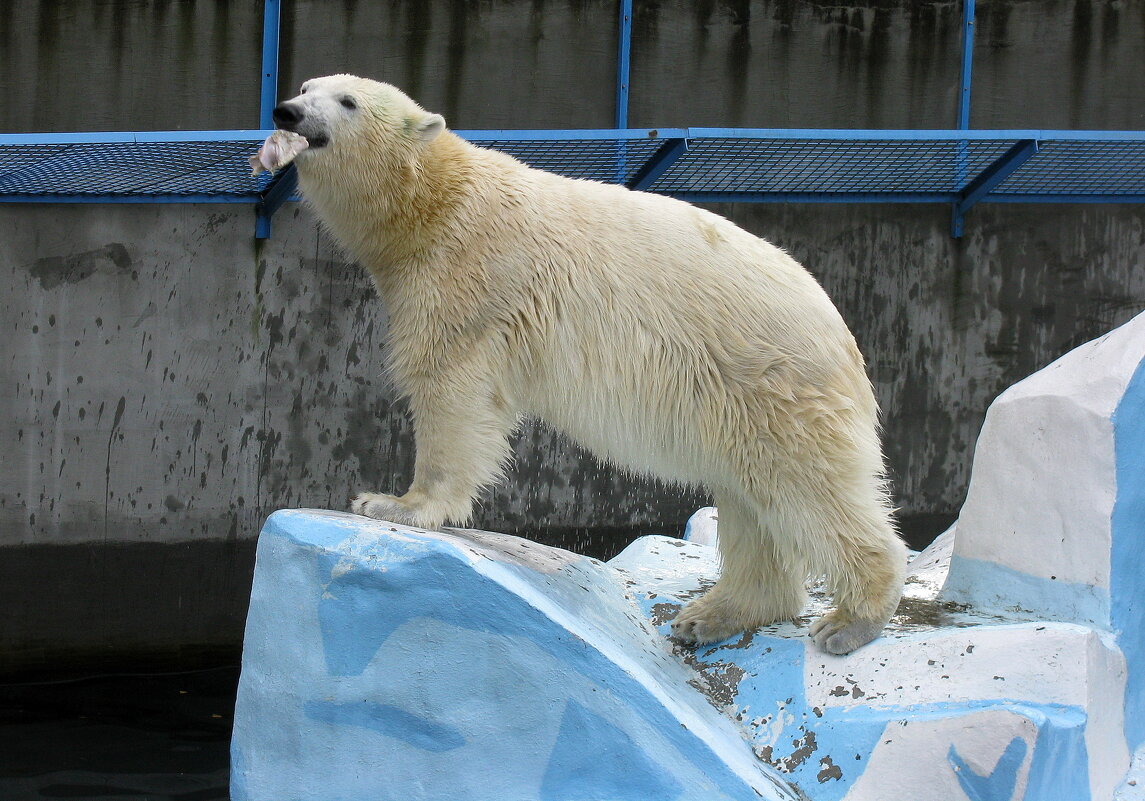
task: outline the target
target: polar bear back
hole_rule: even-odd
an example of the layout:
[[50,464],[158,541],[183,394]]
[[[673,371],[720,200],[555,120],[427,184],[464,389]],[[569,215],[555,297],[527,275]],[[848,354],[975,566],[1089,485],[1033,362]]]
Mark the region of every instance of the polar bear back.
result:
[[[549,421],[598,454],[626,466],[687,482],[740,470],[726,459],[733,442],[719,442],[724,431],[742,440],[745,423],[754,438],[798,436],[800,419],[853,415],[837,422],[859,438],[877,414],[862,358],[842,318],[815,279],[783,250],[710,212],[667,197],[533,169],[506,154],[475,146],[446,131],[422,148],[413,162],[395,167],[381,135],[361,136],[360,152],[342,153],[318,171],[299,161],[303,194],[352,254],[370,268],[390,314],[391,368],[399,388],[416,374],[432,373],[440,362],[455,365],[470,348],[492,347],[480,364],[500,367],[490,389],[511,407]],[[452,325],[448,338],[434,334],[444,318]]]
[[534,170],[506,156],[464,144],[475,187],[497,187],[474,192],[456,212],[454,232],[458,248],[483,255],[487,265],[484,276],[502,307],[500,321],[517,353],[507,355],[519,372],[509,377],[521,407],[569,432],[592,450],[628,466],[688,480],[727,468],[721,464],[697,464],[697,460],[727,451],[700,440],[718,437],[720,428],[742,430],[732,417],[753,414],[763,434],[772,420],[789,420],[791,413],[851,410],[867,427],[876,410],[859,351],[842,318],[814,278],[784,251],[710,212],[670,198]]

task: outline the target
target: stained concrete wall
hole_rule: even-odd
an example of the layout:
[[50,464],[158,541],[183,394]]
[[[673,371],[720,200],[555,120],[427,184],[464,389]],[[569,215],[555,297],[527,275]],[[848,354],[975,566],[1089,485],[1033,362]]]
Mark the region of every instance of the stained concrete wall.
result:
[[[962,13],[962,0],[636,0],[634,19],[630,123],[636,126],[888,127],[954,127],[956,120]],[[612,125],[618,0],[397,0],[393,2],[284,0],[282,14],[280,94],[288,97],[305,78],[344,70],[394,82],[446,117],[454,128],[595,127]],[[0,66],[17,101],[0,106],[0,132],[95,130],[165,130],[257,127],[262,4],[153,0],[27,0],[8,7],[0,20]],[[979,0],[971,121],[974,128],[1145,128],[1145,87],[1139,79],[1145,52],[1145,3],[1133,0]]]
[[[305,211],[291,205],[277,215],[273,240],[256,245],[250,208],[231,206],[8,206],[0,206],[0,322],[5,344],[0,370],[0,428],[7,453],[0,461],[0,607],[20,610],[17,623],[0,629],[0,649],[8,663],[56,649],[235,643],[240,635],[252,540],[267,512],[282,506],[341,506],[360,487],[400,490],[408,480],[413,458],[410,424],[382,377],[379,348],[386,316],[363,272],[342,257]],[[963,240],[948,237],[949,211],[943,207],[739,205],[715,209],[791,250],[820,278],[857,334],[883,407],[888,456],[905,522],[924,536],[956,512],[964,496],[974,441],[988,402],[1008,384],[1145,308],[1145,209],[1126,206],[981,206],[971,211]],[[889,0],[862,2],[665,0],[635,5],[631,125],[950,127],[955,121],[962,4]],[[395,81],[458,127],[600,127],[612,124],[617,4],[612,0],[330,3],[300,0],[283,4],[281,95],[311,75],[346,70]],[[15,101],[0,106],[0,131],[249,128],[258,125],[259,4],[62,2],[19,3],[0,19],[0,63]],[[1145,128],[1145,2],[980,0],[972,123],[978,127]],[[639,531],[675,532],[702,498],[615,473],[542,427],[529,425],[516,444],[519,470],[485,502],[476,523],[609,555]],[[43,600],[45,568],[62,583],[55,603]]]

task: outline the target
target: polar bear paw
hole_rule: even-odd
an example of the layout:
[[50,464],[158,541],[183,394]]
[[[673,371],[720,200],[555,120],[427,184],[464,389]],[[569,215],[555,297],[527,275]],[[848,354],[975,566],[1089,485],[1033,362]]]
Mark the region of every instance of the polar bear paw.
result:
[[399,497],[380,493],[363,492],[352,500],[350,508],[353,513],[372,518],[414,527],[426,527],[420,519],[421,515]]
[[672,622],[671,627],[673,637],[683,642],[702,644],[717,642],[757,627],[758,622],[745,620],[743,616],[721,599],[709,593],[687,604]]
[[818,647],[831,654],[841,655],[849,653],[864,645],[879,636],[886,624],[885,620],[854,619],[843,611],[836,609],[823,616],[810,627],[809,634]]

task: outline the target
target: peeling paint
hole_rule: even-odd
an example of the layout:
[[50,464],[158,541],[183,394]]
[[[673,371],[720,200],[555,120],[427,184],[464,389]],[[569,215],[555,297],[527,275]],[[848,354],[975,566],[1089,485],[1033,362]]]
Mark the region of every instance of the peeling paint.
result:
[[682,607],[680,603],[664,602],[652,605],[650,617],[654,625],[661,626],[675,619]]
[[827,755],[820,760],[820,764],[821,768],[816,777],[820,783],[824,783],[830,780],[840,780],[844,777],[840,766],[833,763],[831,756]]
[[723,709],[733,705],[741,681],[745,675],[743,668],[735,664],[723,662],[698,662],[693,652],[677,647],[677,655],[682,657],[684,662],[697,671],[697,676],[689,683],[704,694],[715,707]]

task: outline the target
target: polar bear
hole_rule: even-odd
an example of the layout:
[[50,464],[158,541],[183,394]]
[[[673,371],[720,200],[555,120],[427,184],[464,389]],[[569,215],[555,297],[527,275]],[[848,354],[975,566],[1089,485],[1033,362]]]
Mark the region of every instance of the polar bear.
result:
[[479,490],[498,480],[510,456],[509,437],[522,415],[538,416],[611,463],[672,482],[709,487],[718,506],[721,577],[707,592],[684,607],[672,624],[676,639],[706,644],[802,613],[808,576],[826,575],[836,606],[809,629],[814,642],[830,653],[847,653],[877,636],[896,608],[905,569],[905,549],[891,521],[873,392],[856,342],[817,281],[785,252],[714,214],[666,197],[532,169],[506,154],[472,145],[447,130],[445,121],[390,85],[346,74],[307,80],[298,96],[279,104],[272,113],[277,127],[306,138],[297,148],[281,143],[295,160],[301,194],[344,248],[370,271],[388,312],[387,361],[394,383],[407,398],[415,429],[416,456],[413,483],[401,497],[364,491],[351,502],[355,513],[425,528],[467,521]]

